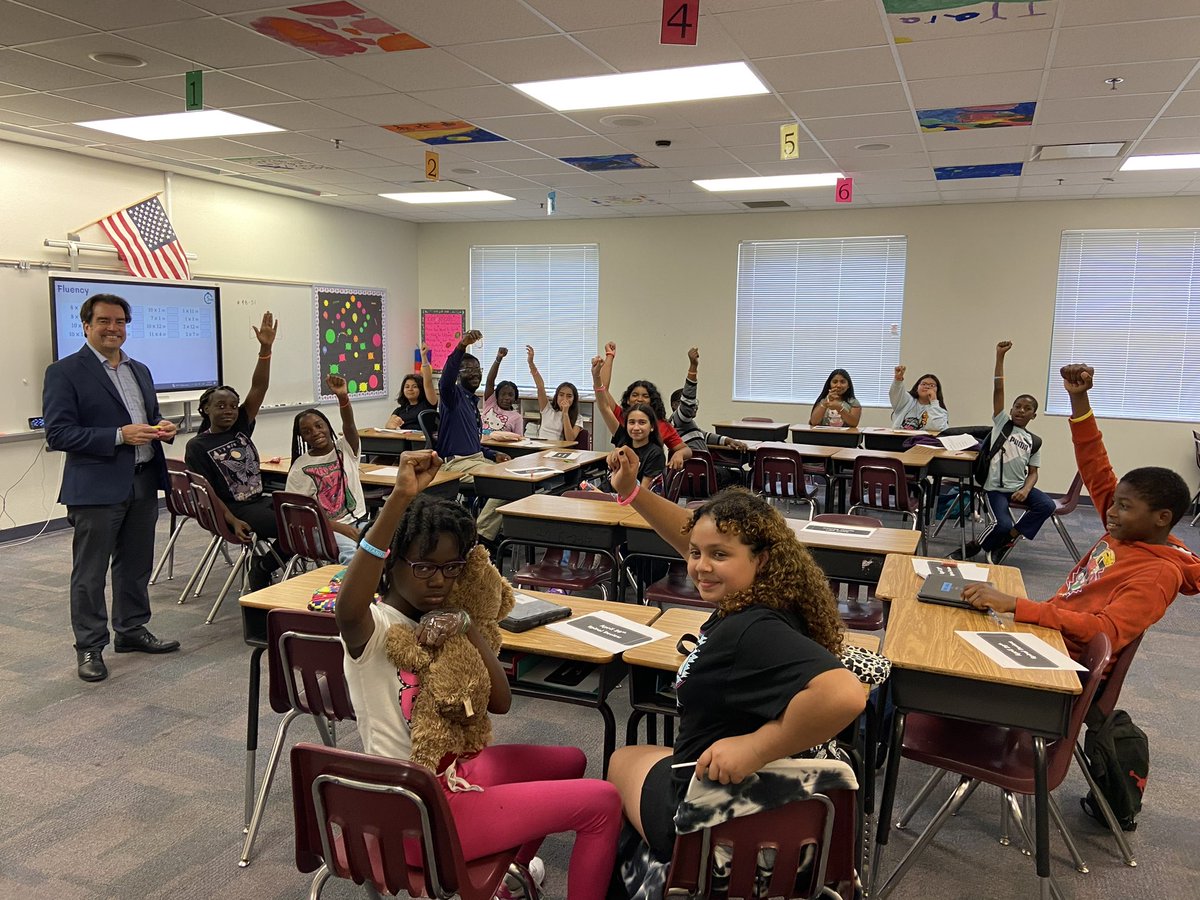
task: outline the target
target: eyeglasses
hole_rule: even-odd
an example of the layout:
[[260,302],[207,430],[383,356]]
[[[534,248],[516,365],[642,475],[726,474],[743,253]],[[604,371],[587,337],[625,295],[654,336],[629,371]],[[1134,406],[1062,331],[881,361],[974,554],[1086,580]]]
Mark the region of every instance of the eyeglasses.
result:
[[414,562],[402,557],[399,559],[409,566],[414,577],[421,580],[426,580],[432,577],[439,570],[444,578],[454,578],[461,574],[467,565],[467,560],[455,560],[440,565],[422,561]]

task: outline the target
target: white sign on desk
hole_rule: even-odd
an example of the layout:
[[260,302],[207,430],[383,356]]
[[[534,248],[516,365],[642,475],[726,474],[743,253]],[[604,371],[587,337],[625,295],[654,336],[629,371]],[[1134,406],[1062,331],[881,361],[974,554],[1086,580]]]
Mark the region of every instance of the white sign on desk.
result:
[[398,473],[398,466],[380,466],[372,470],[370,474],[374,476],[395,478]]
[[1020,632],[980,632],[959,631],[955,633],[1000,666],[1007,669],[1023,669],[1087,671],[1085,667],[1034,635]]
[[510,469],[509,473],[513,475],[519,475],[532,477],[536,477],[546,475],[553,475],[560,474],[559,470],[547,467],[529,467],[531,468]]
[[912,563],[915,573],[923,579],[932,574],[942,575],[955,574],[967,581],[973,581],[984,582],[988,580],[988,571],[987,567],[967,562],[943,561],[913,558]]
[[826,523],[810,522],[798,530],[802,532],[814,532],[830,534],[838,534],[863,537],[868,537],[875,532],[875,528]]
[[665,632],[637,623],[611,612],[599,611],[560,622],[549,624],[547,628],[608,652],[615,654],[667,637]]

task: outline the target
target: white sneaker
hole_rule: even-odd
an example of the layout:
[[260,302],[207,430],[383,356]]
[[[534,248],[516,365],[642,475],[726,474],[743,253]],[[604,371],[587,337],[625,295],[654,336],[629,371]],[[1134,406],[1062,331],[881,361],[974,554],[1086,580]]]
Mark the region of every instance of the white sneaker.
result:
[[544,861],[539,856],[533,857],[528,865],[527,870],[539,888],[544,884],[546,872]]

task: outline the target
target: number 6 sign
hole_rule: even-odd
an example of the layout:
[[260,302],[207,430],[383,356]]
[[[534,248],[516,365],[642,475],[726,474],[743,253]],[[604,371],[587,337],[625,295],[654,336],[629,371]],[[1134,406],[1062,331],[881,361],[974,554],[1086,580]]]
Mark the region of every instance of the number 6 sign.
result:
[[840,203],[851,203],[853,198],[853,178],[839,178],[836,183],[835,192],[835,202]]

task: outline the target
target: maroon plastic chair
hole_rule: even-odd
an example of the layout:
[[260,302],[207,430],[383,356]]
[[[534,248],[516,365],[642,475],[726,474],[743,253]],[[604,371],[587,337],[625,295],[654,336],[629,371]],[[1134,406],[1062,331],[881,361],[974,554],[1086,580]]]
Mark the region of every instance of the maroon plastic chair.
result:
[[[241,576],[241,592],[245,590],[246,580],[254,553],[255,540],[241,540],[227,522],[225,505],[204,476],[189,470],[187,474],[190,483],[197,520],[204,529],[214,536],[210,543],[207,566],[195,590],[195,597],[199,595],[215,562],[217,551],[223,542],[233,544],[240,548],[240,552],[213,605],[206,620],[206,624],[212,623],[226,595],[237,577]],[[186,597],[190,583],[183,592]]]
[[588,429],[580,428],[574,446],[579,449],[584,450],[592,450],[592,443],[591,436]]
[[149,581],[151,585],[156,584],[164,566],[167,565],[167,580],[173,580],[174,549],[183,528],[189,519],[196,519],[196,513],[188,479],[186,466],[182,461],[168,458],[166,462],[168,478],[168,486],[165,492],[165,504],[170,515],[171,534]]
[[851,491],[852,504],[846,512],[853,513],[855,509],[863,508],[886,512],[897,513],[906,518],[911,517],[913,530],[918,529],[920,504],[918,496],[910,495],[908,482],[903,464],[897,459],[889,457],[859,456],[854,463]]
[[[885,619],[883,602],[877,599],[874,585],[852,582],[830,578],[829,583],[838,604],[839,616],[848,629],[864,631],[874,631],[883,629]],[[815,516],[813,521],[862,527],[877,528],[883,527],[883,523],[874,517],[826,513]]]
[[[513,574],[512,579],[515,586],[538,590],[558,590],[570,594],[599,587],[605,600],[609,595],[608,587],[614,577],[614,566],[618,561],[606,553],[560,546],[547,548],[541,560],[524,565]],[[574,490],[564,492],[564,497],[600,502],[616,502],[616,495],[598,491]]]
[[810,510],[809,519],[815,514],[816,506],[813,494],[809,489],[803,467],[803,458],[797,451],[774,445],[761,445],[755,453],[752,475],[752,489],[770,500],[779,500],[808,504]]
[[[1061,520],[1064,517],[1074,512],[1078,504],[1083,486],[1082,476],[1077,473],[1070,485],[1067,493],[1061,498],[1055,500],[1055,509],[1051,516],[1051,520],[1071,555],[1077,561],[1081,555]],[[1011,509],[1028,510],[1026,504],[1009,499]]]
[[[432,771],[411,762],[302,743],[291,751],[292,786],[297,869],[304,873],[317,871],[308,897],[316,900],[330,876],[372,886],[378,894],[431,898],[459,897],[463,900],[492,900],[516,856],[518,847],[466,862],[452,816],[441,785]],[[536,889],[516,866],[511,871],[524,883],[525,897],[538,898]]]
[[[330,613],[275,609],[269,611],[267,620],[268,648],[269,697],[271,708],[282,716],[253,808],[247,819],[246,834],[239,866],[247,867],[282,751],[284,739],[292,722],[301,715],[311,715],[325,746],[334,746],[336,742],[333,724],[356,718],[344,674],[344,653],[334,615]],[[252,777],[254,761],[248,760],[248,775]]]
[[[938,769],[896,823],[903,829],[945,771],[958,774],[961,780],[879,891],[880,897],[888,895],[951,815],[956,813],[980,782],[1001,788],[1004,803],[1030,848],[1036,845],[1015,795],[1035,795],[1033,737],[1023,730],[970,722],[921,713],[909,713],[905,721],[902,757]],[[1046,743],[1048,792],[1052,792],[1062,783],[1070,767],[1076,743],[1086,715],[1098,691],[1112,651],[1108,636],[1100,632],[1089,642],[1082,663],[1088,671],[1080,673],[1082,688],[1072,707],[1066,736]],[[1051,797],[1049,805],[1050,818],[1058,826],[1078,870],[1087,870],[1063,822],[1060,811]]]
[[667,575],[646,587],[643,599],[646,604],[655,603],[661,608],[665,604],[669,604],[708,609],[714,608],[714,604],[703,600],[687,573],[686,562],[671,562]]
[[272,496],[277,526],[279,546],[285,556],[291,555],[281,577],[281,581],[290,578],[297,566],[309,561],[319,564],[338,563],[340,554],[331,525],[315,499],[303,494],[276,491]]
[[677,471],[673,479],[668,485],[665,496],[674,503],[681,498],[694,500],[705,499],[716,493],[718,489],[715,465],[710,455],[699,451],[694,451],[693,456],[685,461],[681,469]]
[[[1200,490],[1199,488],[1189,504],[1198,508],[1198,512],[1189,524],[1195,527],[1200,519]],[[1200,431],[1193,431],[1196,461],[1197,467],[1200,468]]]

